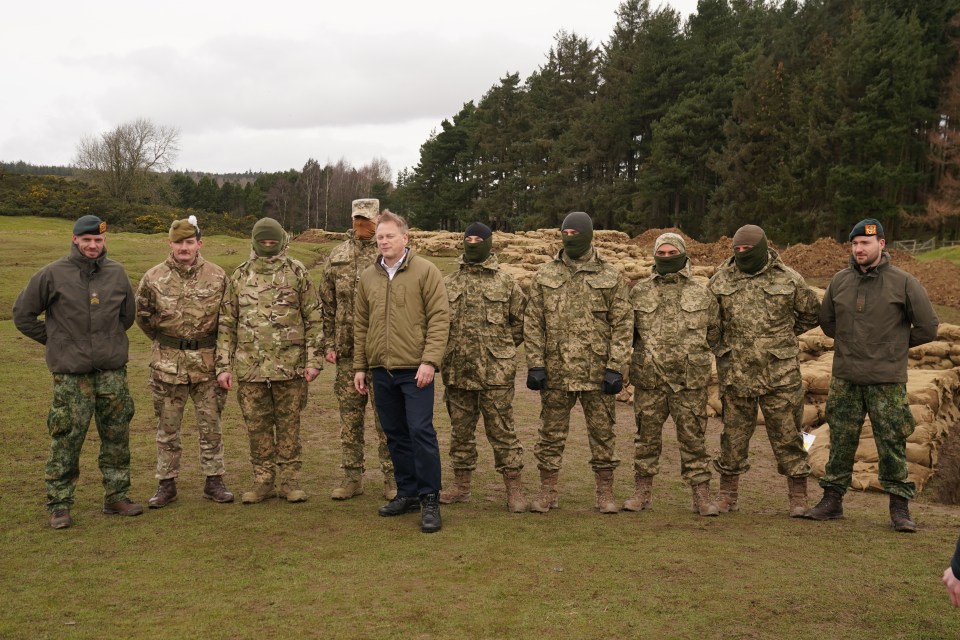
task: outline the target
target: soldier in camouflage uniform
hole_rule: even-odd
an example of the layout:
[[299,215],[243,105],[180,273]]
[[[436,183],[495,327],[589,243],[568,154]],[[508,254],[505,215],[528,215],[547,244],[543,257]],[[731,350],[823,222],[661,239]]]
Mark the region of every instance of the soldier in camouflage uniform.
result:
[[762,410],[766,429],[781,475],[787,475],[790,517],[800,517],[806,512],[807,480],[810,470],[802,443],[801,422],[803,407],[802,384],[798,360],[799,348],[796,336],[818,325],[819,300],[801,276],[783,263],[776,251],[769,249],[764,231],[756,225],[745,225],[736,232],[733,241],[734,255],[718,268],[708,285],[721,306],[722,340],[715,350],[724,424],[721,436],[721,456],[713,462],[721,477],[717,503],[721,512],[737,511],[739,476],[749,470],[748,458],[749,442],[756,428],[758,406]]
[[225,273],[218,265],[206,261],[199,253],[203,243],[196,217],[173,221],[169,233],[170,255],[165,261],[145,272],[137,291],[137,324],[153,342],[150,369],[155,412],[158,419],[157,436],[157,468],[158,490],[148,502],[150,508],[162,508],[177,498],[176,479],[179,475],[181,454],[181,426],[187,399],[192,397],[195,409],[200,451],[200,468],[206,479],[202,497],[221,503],[232,502],[234,497],[223,482],[224,466],[220,416],[228,393],[217,384],[214,362],[218,316],[225,286]]
[[[359,394],[354,387],[353,350],[353,316],[355,291],[361,272],[373,263],[379,254],[374,237],[380,202],[376,199],[359,199],[352,202],[353,229],[350,237],[331,252],[321,280],[319,293],[322,303],[323,328],[325,359],[336,366],[334,389],[338,400],[340,415],[340,434],[344,477],[330,496],[336,500],[344,500],[363,493],[362,478],[364,471],[364,426],[368,395]],[[396,485],[387,442],[375,409],[373,415],[378,441],[378,452],[384,479],[384,496],[388,501],[396,497]]]
[[135,321],[134,295],[128,276],[120,264],[106,257],[106,224],[96,216],[86,214],[74,224],[70,255],[44,267],[34,275],[18,296],[13,308],[14,324],[23,334],[45,346],[46,363],[53,376],[53,399],[47,420],[51,444],[45,475],[51,527],[58,529],[72,526],[70,510],[79,473],[80,453],[90,422],[94,417],[100,440],[99,466],[103,477],[104,513],[134,516],[142,513],[142,507],[129,499],[130,478],[129,424],[134,414],[134,404],[127,386],[128,339],[125,332]]
[[590,462],[596,477],[596,506],[603,513],[617,513],[619,509],[613,495],[613,472],[619,463],[615,450],[616,394],[622,390],[624,373],[629,364],[633,321],[626,282],[618,269],[606,261],[592,245],[593,222],[585,212],[572,212],[565,218],[561,228],[563,247],[553,260],[540,268],[534,277],[524,320],[524,339],[528,366],[527,387],[541,393],[541,426],[535,452],[541,477],[541,491],[531,505],[531,511],[546,512],[557,505],[557,484],[571,411],[578,398],[584,411],[592,456]]
[[824,476],[819,482],[824,489],[822,500],[805,514],[810,519],[825,520],[843,517],[842,500],[849,484],[865,414],[869,414],[879,456],[879,476],[881,484],[888,493],[891,522],[896,531],[914,533],[917,528],[909,513],[909,501],[915,496],[915,485],[907,479],[906,440],[916,427],[906,394],[908,348],[936,340],[939,321],[924,288],[915,277],[893,266],[886,251],[883,228],[879,221],[871,218],[859,222],[850,233],[852,253],[849,267],[837,273],[826,290],[820,314],[820,322],[825,334],[835,339],[832,375],[825,415],[830,426],[830,453]]
[[719,305],[705,284],[693,279],[683,237],[667,232],[657,238],[654,245],[654,268],[652,274],[633,288],[630,299],[634,314],[634,347],[630,378],[634,385],[634,409],[637,427],[635,439],[635,469],[636,493],[622,505],[625,510],[638,511],[650,508],[652,479],[659,471],[659,459],[662,448],[662,427],[668,415],[674,418],[680,450],[682,478],[693,488],[694,510],[702,516],[715,516],[720,513],[712,498],[709,485],[711,475],[705,441],[707,390],[711,369],[711,350],[720,339]]
[[217,378],[222,388],[230,389],[237,380],[239,402],[250,439],[251,461],[254,473],[254,488],[240,496],[244,504],[257,503],[276,495],[275,483],[279,481],[279,496],[290,502],[302,502],[308,498],[299,483],[301,460],[300,415],[307,402],[307,384],[318,376],[322,366],[322,322],[319,298],[304,265],[286,254],[289,237],[275,220],[264,217],[253,226],[251,258],[240,265],[228,279],[220,312],[216,360]]
[[516,435],[513,418],[513,404],[516,369],[516,347],[523,341],[523,317],[527,298],[512,277],[501,271],[495,254],[491,254],[493,232],[483,223],[472,223],[465,231],[464,252],[459,261],[459,269],[444,279],[451,312],[450,335],[441,368],[445,389],[444,398],[451,421],[450,455],[455,477],[453,486],[440,492],[440,503],[468,502],[471,496],[471,482],[477,459],[475,431],[481,413],[488,439],[493,449],[496,470],[503,475],[507,493],[508,510],[515,513],[527,511],[528,505],[523,493],[521,478],[523,449]]

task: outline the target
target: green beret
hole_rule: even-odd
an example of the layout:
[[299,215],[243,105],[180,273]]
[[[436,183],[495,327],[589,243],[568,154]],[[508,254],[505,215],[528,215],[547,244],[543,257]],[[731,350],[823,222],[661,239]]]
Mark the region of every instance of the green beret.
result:
[[870,218],[859,221],[850,233],[848,239],[852,241],[856,236],[875,236],[879,238],[884,238],[884,231],[880,222],[877,219]]
[[77,220],[73,228],[73,235],[77,236],[90,234],[95,235],[103,235],[106,231],[107,224],[98,217],[94,215],[84,215]]

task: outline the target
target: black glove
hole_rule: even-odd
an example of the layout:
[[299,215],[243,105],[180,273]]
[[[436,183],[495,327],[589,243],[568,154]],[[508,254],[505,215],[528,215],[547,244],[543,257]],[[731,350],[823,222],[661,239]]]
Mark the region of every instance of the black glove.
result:
[[526,383],[527,388],[534,391],[539,391],[546,388],[547,377],[546,375],[545,368],[530,368],[528,372]]
[[623,377],[619,372],[606,368],[602,385],[602,390],[604,394],[613,395],[620,393],[623,389]]

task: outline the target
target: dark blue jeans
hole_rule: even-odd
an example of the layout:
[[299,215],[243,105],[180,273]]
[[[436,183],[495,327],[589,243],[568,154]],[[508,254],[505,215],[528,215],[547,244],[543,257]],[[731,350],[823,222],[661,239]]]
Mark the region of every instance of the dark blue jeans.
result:
[[438,442],[433,423],[434,383],[422,389],[417,388],[415,379],[416,369],[387,370],[383,368],[373,368],[372,373],[376,409],[383,429],[394,466],[394,473],[399,496],[422,496],[438,492],[441,488],[441,467]]

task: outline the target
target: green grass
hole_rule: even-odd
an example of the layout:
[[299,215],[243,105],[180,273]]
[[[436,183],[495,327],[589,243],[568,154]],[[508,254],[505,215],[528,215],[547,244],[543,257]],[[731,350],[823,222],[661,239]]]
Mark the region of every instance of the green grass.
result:
[[[707,520],[689,514],[690,492],[679,480],[679,455],[671,426],[665,429],[661,473],[654,482],[654,511],[602,517],[593,510],[593,482],[582,414],[575,409],[560,482],[561,508],[546,515],[506,513],[503,487],[482,433],[472,503],[443,507],[444,531],[427,537],[418,531],[418,517],[377,518],[382,476],[369,464],[365,494],[342,504],[327,497],[340,475],[337,413],[329,367],[313,384],[303,422],[304,486],[312,498],[304,504],[218,505],[202,499],[195,422],[188,410],[179,500],[166,508],[128,519],[100,514],[102,491],[96,463],[98,440],[93,426],[82,455],[74,528],[49,530],[44,505],[43,469],[49,445],[45,425],[51,382],[40,346],[19,335],[8,319],[0,322],[0,381],[5,449],[0,464],[0,590],[5,596],[0,621],[0,638],[286,638],[291,636],[345,638],[750,638],[960,638],[960,617],[951,608],[939,579],[957,538],[960,508],[918,501],[912,510],[922,529],[916,536],[897,535],[888,527],[884,495],[851,493],[845,502],[846,520],[821,523],[786,518],[786,483],[776,472],[766,437],[758,432],[751,448],[753,468],[743,479],[742,511]],[[131,425],[133,498],[145,502],[155,488],[154,420],[147,384],[148,342],[133,328],[129,377],[138,412]],[[247,441],[233,394],[223,415],[228,486],[237,493],[251,483]],[[43,221],[30,221],[32,253],[19,247],[24,277],[7,276],[3,286],[18,290],[35,269],[64,252],[70,228],[52,228],[46,244],[38,239]],[[525,485],[531,495],[537,483],[533,454],[540,400],[519,381],[515,410],[526,462]],[[114,256],[139,274],[166,253],[163,237],[118,234],[108,240]],[[617,451],[623,462],[615,477],[620,501],[632,491],[632,410],[619,404]],[[447,478],[449,425],[438,388],[435,416]],[[212,260],[241,260],[246,253],[217,255],[220,238],[211,238]],[[713,453],[719,446],[719,424],[711,419],[707,444]],[[6,238],[19,244],[29,240],[8,225]],[[376,461],[375,439],[368,433],[367,461]],[[308,258],[312,247],[294,247]]]
[[960,246],[955,246],[951,247],[945,247],[917,254],[913,257],[922,262],[925,262],[940,259],[944,259],[960,266]]

